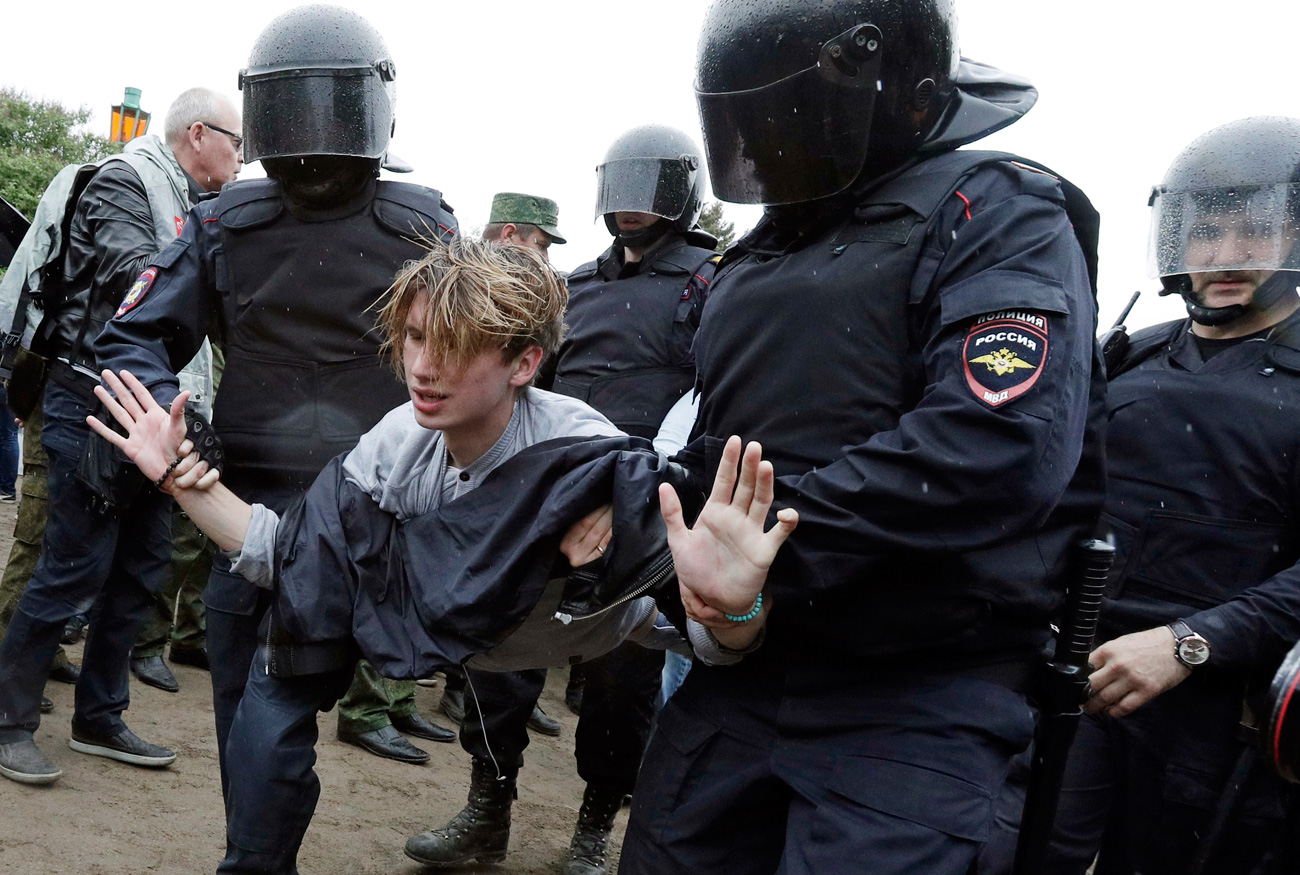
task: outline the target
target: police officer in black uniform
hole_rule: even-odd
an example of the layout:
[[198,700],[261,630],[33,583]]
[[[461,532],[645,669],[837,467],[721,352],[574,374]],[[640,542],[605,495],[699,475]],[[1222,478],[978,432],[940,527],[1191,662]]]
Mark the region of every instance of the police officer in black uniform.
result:
[[[695,371],[691,345],[714,266],[716,239],[697,227],[703,203],[703,160],[699,149],[685,133],[666,126],[648,125],[630,130],[613,142],[599,168],[596,210],[615,239],[609,250],[570,273],[566,339],[538,385],[588,402],[627,433],[653,438],[670,407],[694,385]],[[575,738],[578,772],[587,785],[563,875],[604,875],[608,836],[623,799],[633,791],[650,730],[664,654],[629,643],[584,666],[586,681]],[[461,742],[473,758],[468,805],[444,827],[412,838],[406,845],[407,855],[429,865],[445,866],[504,860],[517,774],[528,739],[525,725],[545,681],[544,671],[497,674],[468,670],[473,695],[467,696]]]
[[[1299,864],[1295,825],[1286,826],[1297,793],[1255,759],[1253,732],[1240,729],[1268,717],[1260,705],[1276,669],[1300,633],[1300,485],[1294,463],[1300,455],[1300,295],[1300,119],[1257,117],[1226,124],[1198,138],[1178,156],[1153,194],[1153,261],[1165,291],[1184,296],[1189,318],[1138,331],[1109,383],[1107,441],[1109,480],[1104,523],[1115,535],[1117,555],[1102,613],[1102,645],[1090,656],[1092,696],[1070,757],[1048,871],[1083,875],[1100,849],[1097,873],[1183,873],[1202,855],[1201,872],[1228,873],[1294,872]],[[1229,813],[1221,830],[1210,828],[1219,813]]]
[[1068,546],[1096,526],[1103,472],[1099,447],[1101,375],[1095,364],[1095,318],[1087,260],[1067,213],[1063,182],[1008,155],[955,150],[1021,117],[1036,96],[1024,81],[958,58],[951,2],[868,0],[793,5],[780,0],[718,0],[707,13],[699,53],[697,91],[713,189],[723,200],[765,204],[765,217],[720,263],[694,344],[702,397],[696,435],[683,457],[703,473],[718,464],[719,440],[733,434],[758,442],[775,467],[777,504],[797,509],[800,523],[769,572],[765,599],[731,625],[767,623],[736,667],[696,666],[662,712],[643,765],[620,863],[622,873],[966,873],[992,823],[992,804],[1012,756],[1028,744],[1034,724],[1024,691],[1059,598]]
[[[341,7],[301,6],[275,19],[258,38],[241,79],[248,160],[261,160],[269,178],[227,187],[219,198],[199,204],[180,239],[154,261],[155,276],[131,311],[108,325],[95,347],[103,367],[134,372],[164,405],[179,391],[172,372],[193,353],[213,320],[225,345],[227,363],[212,422],[225,448],[224,482],[243,498],[279,510],[310,484],[329,459],[348,449],[389,410],[406,400],[406,391],[381,359],[371,306],[384,294],[400,265],[426,251],[421,240],[450,238],[457,222],[436,190],[377,179],[394,125],[394,66],[380,34],[360,16]],[[229,783],[226,741],[257,647],[257,629],[270,595],[217,564],[205,593],[218,739],[222,754],[223,790]],[[228,799],[229,858],[222,871],[278,872],[297,852],[262,834]],[[337,653],[297,666],[304,675],[332,670]]]

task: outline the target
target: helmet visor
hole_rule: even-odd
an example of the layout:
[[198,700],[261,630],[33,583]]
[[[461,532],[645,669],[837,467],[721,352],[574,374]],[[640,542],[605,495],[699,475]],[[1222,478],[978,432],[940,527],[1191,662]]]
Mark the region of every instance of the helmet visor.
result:
[[609,161],[597,167],[597,182],[596,217],[622,211],[647,213],[671,220],[677,220],[686,209],[693,187],[698,161],[694,156],[684,155],[679,159],[634,158]]
[[1278,184],[1259,187],[1233,187],[1206,189],[1189,192],[1164,192],[1157,188],[1152,197],[1153,216],[1149,253],[1149,266],[1154,278],[1211,271],[1300,269],[1300,224],[1297,220],[1297,207],[1300,203],[1300,184]]
[[246,160],[315,155],[330,155],[378,158],[385,153],[390,136],[393,113],[392,96],[373,66],[359,66],[354,68],[317,68],[285,70],[245,76],[243,80],[245,146]]
[[[723,93],[696,92],[714,195],[727,202],[773,205],[803,202],[835,194],[852,185],[866,162],[876,96],[882,85],[880,78],[879,30],[865,25],[824,44],[818,64],[759,88]],[[853,62],[850,43],[865,56]]]

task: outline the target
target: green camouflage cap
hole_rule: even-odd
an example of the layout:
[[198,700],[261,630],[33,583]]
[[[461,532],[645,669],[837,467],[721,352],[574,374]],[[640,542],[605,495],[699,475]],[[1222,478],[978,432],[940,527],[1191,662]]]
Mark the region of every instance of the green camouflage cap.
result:
[[558,229],[558,206],[555,201],[542,197],[519,193],[502,192],[494,195],[488,224],[523,223],[537,225],[557,244],[563,244],[567,242]]

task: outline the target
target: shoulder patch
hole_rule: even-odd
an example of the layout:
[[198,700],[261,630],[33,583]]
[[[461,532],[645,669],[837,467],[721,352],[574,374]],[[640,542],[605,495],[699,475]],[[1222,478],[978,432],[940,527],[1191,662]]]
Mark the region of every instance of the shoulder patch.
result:
[[136,306],[144,297],[158,275],[158,269],[151,267],[144,270],[129,290],[115,314],[113,318],[120,318]]
[[1047,357],[1049,336],[1048,320],[1045,314],[1030,310],[1004,310],[985,314],[974,319],[963,343],[963,358],[966,382],[975,397],[993,407],[998,407],[1028,392],[1037,381]]

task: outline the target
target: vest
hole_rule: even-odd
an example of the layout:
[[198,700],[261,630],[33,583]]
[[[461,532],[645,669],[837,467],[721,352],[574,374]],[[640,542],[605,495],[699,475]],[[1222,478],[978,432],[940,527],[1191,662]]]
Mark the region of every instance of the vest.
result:
[[691,353],[697,302],[693,297],[702,293],[694,277],[703,271],[711,275],[712,250],[691,245],[683,238],[650,255],[650,260],[639,273],[623,279],[608,279],[599,269],[600,261],[586,264],[569,275],[570,303],[566,316],[567,336],[559,351],[553,390],[585,401],[627,433],[652,439],[671,406],[694,385],[695,369]]
[[386,412],[408,400],[405,386],[380,356],[381,336],[374,319],[396,272],[406,261],[423,257],[429,237],[448,240],[457,225],[437,191],[404,183],[376,182],[349,204],[323,216],[299,217],[289,212],[277,181],[265,178],[226,186],[214,207],[222,236],[213,277],[222,301],[226,362],[213,420],[224,444],[229,473],[225,481],[240,494],[257,496],[304,491],[331,458],[350,449]]

